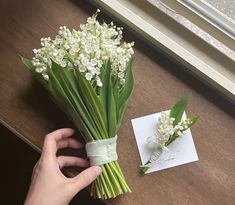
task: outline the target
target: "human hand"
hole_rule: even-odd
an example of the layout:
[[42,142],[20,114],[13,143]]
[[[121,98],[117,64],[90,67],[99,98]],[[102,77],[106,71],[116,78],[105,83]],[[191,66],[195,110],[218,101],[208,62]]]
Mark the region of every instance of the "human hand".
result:
[[43,147],[41,156],[34,168],[31,183],[28,194],[26,198],[25,205],[67,205],[71,200],[79,191],[87,186],[95,180],[101,172],[101,168],[97,166],[94,166],[86,169],[78,175],[72,178],[65,177],[61,171],[62,167],[72,166],[87,167],[89,164],[87,160],[81,158],[69,156],[56,156],[57,150],[65,147],[76,148],[78,149],[82,147],[82,144],[76,140],[70,137],[74,134],[74,130],[69,128],[63,128],[65,129],[60,129],[46,135]]

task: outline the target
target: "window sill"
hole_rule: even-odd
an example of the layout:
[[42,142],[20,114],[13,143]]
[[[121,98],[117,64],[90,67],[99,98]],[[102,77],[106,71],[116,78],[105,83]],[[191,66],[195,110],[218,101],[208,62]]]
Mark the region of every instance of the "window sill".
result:
[[90,1],[101,7],[110,14],[120,20],[132,30],[148,41],[147,42],[168,55],[170,57],[183,65],[183,68],[199,77],[209,85],[216,89],[233,102],[235,102],[235,62],[234,60],[203,40],[173,19],[168,15],[148,2],[141,0],[131,1],[133,0],[104,0],[102,1],[98,0]]

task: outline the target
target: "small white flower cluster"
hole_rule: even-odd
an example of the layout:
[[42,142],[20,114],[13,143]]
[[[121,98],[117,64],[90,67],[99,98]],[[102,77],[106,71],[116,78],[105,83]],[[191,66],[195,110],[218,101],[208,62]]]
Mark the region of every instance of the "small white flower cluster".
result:
[[162,146],[166,145],[165,144],[174,133],[175,131],[173,124],[174,120],[175,120],[174,118],[170,118],[169,113],[169,112],[165,111],[167,112],[162,112],[160,117],[159,118],[158,123],[158,127],[156,135],[157,135],[158,143]]
[[59,31],[54,40],[53,41],[50,37],[41,39],[41,44],[43,47],[38,49],[34,49],[35,56],[32,61],[32,62],[35,67],[36,72],[41,73],[45,80],[50,79],[46,70],[51,68],[51,59],[62,67],[70,69],[73,68],[77,69],[84,74],[85,78],[100,87],[102,86],[100,75],[103,64],[108,60],[110,60],[112,69],[112,74],[118,77],[120,85],[125,84],[125,73],[127,64],[134,52],[132,46],[133,48],[134,43],[121,43],[122,37],[122,27],[116,27],[113,23],[107,24],[106,23],[100,24],[96,19],[97,13],[87,19],[87,23],[80,25],[80,30],[78,31],[74,29],[70,30],[64,26],[60,27]]
[[160,117],[158,121],[158,126],[156,135],[158,142],[161,146],[164,146],[167,141],[168,141],[170,137],[174,135],[179,136],[185,132],[188,128],[191,122],[190,119],[187,119],[180,122],[176,125],[174,127],[173,123],[175,119],[170,117],[170,112],[168,111],[164,111],[166,112],[162,112]]

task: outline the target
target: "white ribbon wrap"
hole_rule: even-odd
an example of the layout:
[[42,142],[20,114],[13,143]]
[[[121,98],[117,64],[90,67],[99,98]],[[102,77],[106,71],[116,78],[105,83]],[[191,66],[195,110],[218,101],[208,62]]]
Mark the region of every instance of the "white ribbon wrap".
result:
[[166,149],[167,151],[168,149],[168,148],[164,146],[165,142],[163,143],[159,143],[159,141],[157,137],[155,136],[149,136],[147,139],[147,143],[146,143],[148,147],[148,148],[152,150],[152,153],[147,163],[144,165],[143,166],[147,167],[151,167],[154,163],[158,161],[160,157]]
[[86,148],[87,155],[90,161],[90,165],[92,166],[96,165],[100,165],[104,164],[117,160],[118,158],[116,150],[116,148],[117,134],[115,137],[106,139],[93,141],[86,144],[85,148]]

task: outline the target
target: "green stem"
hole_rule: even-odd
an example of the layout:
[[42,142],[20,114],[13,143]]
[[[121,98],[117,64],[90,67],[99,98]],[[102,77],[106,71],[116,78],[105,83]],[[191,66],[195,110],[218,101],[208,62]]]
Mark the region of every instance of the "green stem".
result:
[[145,164],[140,166],[139,168],[142,173],[146,173],[150,167],[151,163],[151,162],[149,159]]
[[101,166],[102,172],[101,174],[92,185],[91,192],[91,196],[95,197],[96,198],[104,199],[113,198],[121,194],[131,192],[131,191],[126,182],[123,175],[119,165],[117,161],[114,161]]
[[171,144],[178,136],[174,135],[173,136],[169,138],[169,139],[165,144],[165,146],[167,146]]
[[122,192],[122,190],[118,180],[117,180],[115,175],[114,177],[114,175],[111,169],[113,169],[109,166],[113,164],[111,163],[109,164],[106,164],[105,167],[107,168],[107,172],[109,176],[111,181],[112,181],[112,185],[113,184],[115,189],[117,193]]

